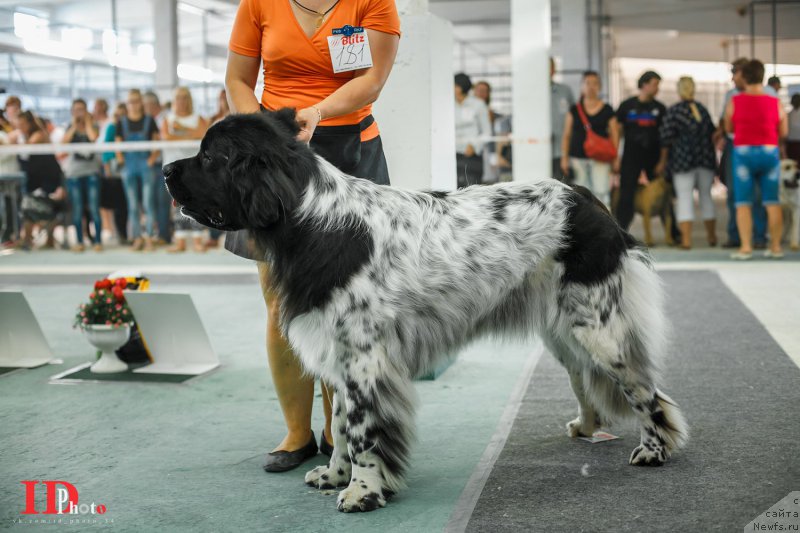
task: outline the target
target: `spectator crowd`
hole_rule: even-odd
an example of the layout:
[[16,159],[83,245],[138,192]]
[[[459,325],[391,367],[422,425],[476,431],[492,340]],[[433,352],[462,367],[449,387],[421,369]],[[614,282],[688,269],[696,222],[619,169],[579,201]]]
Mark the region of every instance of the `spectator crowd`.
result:
[[[728,215],[727,238],[723,247],[737,250],[730,257],[739,260],[751,259],[754,249],[763,249],[766,257],[781,258],[782,219],[778,196],[781,159],[789,157],[800,163],[800,93],[791,96],[792,112],[786,113],[778,97],[782,81],[773,75],[764,85],[765,66],[759,60],[742,58],[732,62],[732,84],[716,124],[707,108],[695,98],[695,81],[690,77],[681,77],[676,86],[680,101],[668,108],[657,99],[662,79],[658,72],[646,71],[638,78],[637,93],[621,102],[616,110],[602,98],[601,76],[595,71],[583,71],[578,100],[567,85],[554,81],[555,65],[551,58],[552,178],[588,188],[609,210],[624,229],[629,229],[635,213],[637,192],[662,181],[667,206],[660,213],[669,235],[667,241],[687,250],[692,247],[692,224],[695,217],[695,190],[699,200],[699,211],[709,247],[717,245],[715,208],[711,193],[716,178],[727,188]],[[512,156],[511,117],[502,117],[490,109],[491,86],[483,81],[473,85],[468,75],[460,73],[455,76],[457,174],[459,187],[497,181],[510,171]]]
[[[13,247],[22,250],[64,247],[80,253],[90,249],[99,252],[108,244],[128,246],[135,251],[150,251],[162,245],[175,254],[190,248],[199,253],[217,245],[219,232],[211,232],[177,213],[163,182],[162,165],[196,154],[193,148],[168,147],[161,150],[104,152],[71,147],[70,153],[36,153],[0,156],[0,184],[4,184],[0,205],[0,237],[5,248]],[[8,96],[0,115],[0,143],[6,145],[111,143],[129,141],[200,140],[208,127],[229,114],[225,91],[220,92],[216,114],[207,118],[200,116],[194,108],[191,91],[179,86],[172,101],[162,106],[156,93],[130,89],[125,101],[117,103],[112,109],[105,99],[96,99],[90,110],[86,101],[79,98],[72,101],[70,123],[60,126],[30,110],[23,110],[20,97]],[[55,240],[57,226],[74,228],[74,238]]]
[[[800,94],[792,95],[792,112],[786,113],[778,99],[781,80],[772,76],[764,86],[764,64],[743,58],[732,62],[732,84],[716,124],[705,106],[695,99],[695,82],[684,76],[676,83],[680,101],[668,108],[657,99],[662,77],[649,70],[638,79],[638,92],[614,108],[602,98],[601,76],[595,71],[583,72],[577,101],[569,87],[553,80],[556,70],[551,59],[552,178],[588,188],[607,207],[623,228],[628,229],[634,217],[637,190],[661,179],[667,184],[668,206],[664,220],[673,242],[690,250],[696,191],[708,245],[717,246],[715,207],[710,193],[716,178],[726,186],[729,215],[724,247],[735,248],[732,259],[750,260],[754,249],[764,249],[767,257],[781,258],[782,221],[778,195],[780,159],[788,157],[800,162]],[[194,155],[194,149],[168,147],[160,150],[115,152],[96,151],[0,156],[0,237],[4,246],[22,249],[68,247],[76,252],[101,251],[108,244],[128,246],[135,251],[149,251],[164,245],[170,252],[203,251],[216,246],[219,236],[175,212],[163,182],[162,165]],[[190,90],[181,86],[163,107],[156,93],[130,89],[125,100],[111,108],[105,99],[96,99],[91,107],[81,98],[72,101],[70,123],[60,126],[23,108],[19,97],[9,95],[0,114],[0,144],[28,144],[200,140],[209,126],[229,114],[225,91],[220,92],[217,112],[207,119],[195,111]],[[457,187],[509,180],[513,156],[512,119],[491,110],[492,87],[485,80],[475,84],[462,72],[454,77]],[[55,241],[56,227],[74,227],[74,238]],[[6,193],[18,182],[19,198]]]

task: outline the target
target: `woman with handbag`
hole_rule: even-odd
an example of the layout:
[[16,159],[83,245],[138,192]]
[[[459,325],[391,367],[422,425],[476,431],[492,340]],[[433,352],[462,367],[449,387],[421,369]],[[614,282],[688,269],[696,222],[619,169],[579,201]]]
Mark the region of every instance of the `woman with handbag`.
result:
[[[43,249],[51,249],[55,247],[53,231],[58,222],[58,217],[65,210],[66,198],[63,172],[54,154],[47,154],[30,154],[20,162],[26,176],[25,192],[21,205],[23,224],[23,236],[19,246],[23,250],[30,251],[33,247],[33,230],[35,225],[46,228],[47,239]],[[18,128],[28,144],[47,144],[51,142],[49,134],[43,122],[30,111],[25,111],[18,116]]]
[[598,73],[594,71],[586,71],[583,75],[580,101],[571,107],[566,116],[562,145],[561,171],[567,176],[571,167],[574,172],[575,184],[586,187],[606,205],[610,208],[610,186],[611,162],[616,158],[619,141],[618,123],[612,107],[600,99],[601,82]]
[[[371,105],[378,97],[391,71],[399,43],[400,21],[394,0],[297,0],[274,2],[259,0],[241,0],[229,43],[226,88],[232,113],[257,113],[261,109],[296,108],[301,140],[309,141],[315,152],[347,174],[385,185],[389,184],[388,170],[377,125],[371,113]],[[257,261],[262,290],[268,311],[267,350],[272,378],[289,433],[267,456],[264,468],[268,473],[292,470],[318,453],[318,445],[310,428],[315,382],[306,375],[279,328],[279,298],[271,288],[269,268],[263,257],[254,257],[246,231],[227,233],[225,247],[237,255]],[[328,456],[332,450],[330,401],[326,390],[323,404],[326,422],[319,449]],[[264,86],[260,101],[253,94],[263,60]],[[341,49],[346,43],[353,54],[330,53]]]

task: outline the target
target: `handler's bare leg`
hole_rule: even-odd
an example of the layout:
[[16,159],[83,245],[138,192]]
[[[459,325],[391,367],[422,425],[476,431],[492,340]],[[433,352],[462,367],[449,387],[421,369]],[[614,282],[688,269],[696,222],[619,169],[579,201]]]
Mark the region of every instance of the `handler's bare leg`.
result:
[[[305,446],[311,438],[311,417],[314,394],[314,379],[304,375],[301,363],[294,355],[287,340],[282,335],[279,326],[279,305],[276,297],[270,289],[268,279],[268,266],[262,262],[258,262],[259,277],[268,312],[267,335],[267,348],[269,364],[272,377],[287,427],[288,433],[273,451],[295,451]],[[326,394],[322,394],[326,420],[326,432],[330,438],[330,428],[331,408]]]

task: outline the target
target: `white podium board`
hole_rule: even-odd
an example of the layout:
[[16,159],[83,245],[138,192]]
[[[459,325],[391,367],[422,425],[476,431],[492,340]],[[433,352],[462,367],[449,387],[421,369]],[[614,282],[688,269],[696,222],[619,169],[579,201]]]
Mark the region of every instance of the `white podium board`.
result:
[[125,296],[153,360],[152,364],[134,370],[135,373],[149,373],[199,375],[209,371],[219,366],[219,361],[212,347],[190,295],[186,294],[126,291]]
[[48,363],[53,357],[53,353],[33,312],[22,292],[0,291],[0,367],[12,367],[31,368]]

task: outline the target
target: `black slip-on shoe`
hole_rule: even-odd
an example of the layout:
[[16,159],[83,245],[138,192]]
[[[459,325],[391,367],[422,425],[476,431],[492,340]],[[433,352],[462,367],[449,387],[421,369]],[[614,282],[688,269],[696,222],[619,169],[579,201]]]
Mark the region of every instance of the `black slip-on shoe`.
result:
[[315,436],[312,431],[311,439],[304,447],[291,452],[282,450],[268,453],[263,468],[266,472],[285,472],[296,468],[309,459],[315,456],[318,452],[318,448]]
[[319,444],[319,452],[331,458],[332,454],[334,450],[334,446],[328,443],[325,437],[325,433],[324,428],[321,432],[321,438]]

